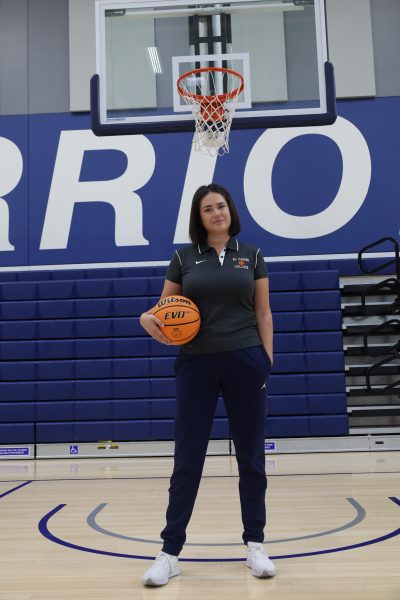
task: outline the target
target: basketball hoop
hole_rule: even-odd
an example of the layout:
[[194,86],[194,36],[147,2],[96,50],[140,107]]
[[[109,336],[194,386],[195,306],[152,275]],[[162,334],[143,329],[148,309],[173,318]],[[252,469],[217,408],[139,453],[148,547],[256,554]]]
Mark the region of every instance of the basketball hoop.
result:
[[195,121],[195,132],[193,140],[194,149],[204,154],[217,155],[222,155],[229,152],[229,134],[236,107],[238,97],[244,90],[244,80],[241,74],[230,69],[215,67],[206,67],[189,71],[181,76],[177,82],[177,90],[180,95],[190,107]]

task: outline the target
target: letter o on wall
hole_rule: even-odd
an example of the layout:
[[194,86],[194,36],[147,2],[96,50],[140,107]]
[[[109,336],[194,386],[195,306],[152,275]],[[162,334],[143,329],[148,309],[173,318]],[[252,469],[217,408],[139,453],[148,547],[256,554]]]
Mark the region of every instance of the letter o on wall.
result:
[[[320,237],[334,232],[350,221],[362,206],[369,188],[371,176],[371,161],[369,149],[365,139],[359,130],[349,120],[339,117],[333,125],[321,127],[288,128],[267,130],[257,141],[249,154],[244,173],[244,190],[247,207],[254,220],[264,229],[280,237],[295,239],[306,239]],[[310,216],[296,216],[288,214],[277,205],[272,192],[272,177],[273,167],[277,156],[286,143],[297,137],[310,134],[326,136],[336,143],[342,155],[343,169],[341,183],[336,196],[325,210]]]

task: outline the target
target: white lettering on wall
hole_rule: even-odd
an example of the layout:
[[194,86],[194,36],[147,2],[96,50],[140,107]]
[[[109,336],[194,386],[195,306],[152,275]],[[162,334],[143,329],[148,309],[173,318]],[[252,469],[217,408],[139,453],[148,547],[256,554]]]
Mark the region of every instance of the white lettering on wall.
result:
[[[140,196],[134,191],[144,186],[152,176],[155,166],[155,156],[154,149],[150,141],[142,135],[109,137],[103,138],[97,137],[89,130],[61,132],[40,246],[41,250],[67,248],[74,207],[78,202],[104,202],[111,205],[115,212],[115,246],[129,246],[146,245],[150,244],[143,236],[142,202]],[[88,150],[119,150],[127,155],[127,168],[119,178],[103,181],[79,181],[84,152]]]
[[217,158],[217,156],[212,156],[195,151],[192,147],[185,179],[184,188],[182,193],[180,207],[176,225],[174,240],[173,244],[183,244],[190,241],[188,232],[191,204],[194,192],[202,185],[206,185],[212,182]]
[[23,170],[23,158],[19,149],[13,142],[6,138],[0,136],[0,251],[11,251],[16,249],[9,241],[9,206],[3,197],[12,191],[17,185],[21,178]]
[[[266,130],[251,149],[245,168],[244,181],[245,200],[249,211],[256,222],[264,229],[278,236],[295,239],[308,239],[327,235],[339,229],[351,220],[362,206],[369,188],[371,176],[371,158],[367,143],[360,131],[351,122],[339,116],[334,125],[321,127],[287,128]],[[343,171],[339,190],[329,206],[319,213],[309,216],[296,216],[288,214],[277,205],[272,189],[272,171],[277,156],[286,143],[297,137],[310,134],[326,136],[336,143],[342,155]]]

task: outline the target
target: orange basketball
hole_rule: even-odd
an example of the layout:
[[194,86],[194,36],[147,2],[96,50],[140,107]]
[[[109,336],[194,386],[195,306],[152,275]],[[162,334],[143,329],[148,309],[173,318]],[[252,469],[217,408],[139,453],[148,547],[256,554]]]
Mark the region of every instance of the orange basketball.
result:
[[190,341],[197,335],[201,323],[199,310],[191,300],[183,296],[177,295],[175,296],[168,296],[160,300],[157,304],[151,311],[164,325],[162,330],[165,336],[170,340],[172,345],[183,345]]

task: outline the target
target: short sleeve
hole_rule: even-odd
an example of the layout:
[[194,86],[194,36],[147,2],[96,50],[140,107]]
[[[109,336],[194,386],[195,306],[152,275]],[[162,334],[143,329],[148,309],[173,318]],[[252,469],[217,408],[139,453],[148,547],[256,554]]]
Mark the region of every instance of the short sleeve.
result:
[[173,282],[173,283],[180,284],[182,283],[182,265],[180,257],[176,250],[167,270],[166,279]]
[[254,271],[254,278],[255,280],[268,277],[268,272],[267,267],[260,249],[258,249],[256,253],[256,263]]

